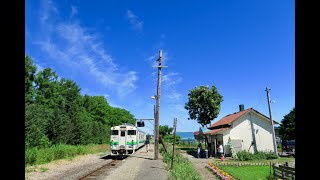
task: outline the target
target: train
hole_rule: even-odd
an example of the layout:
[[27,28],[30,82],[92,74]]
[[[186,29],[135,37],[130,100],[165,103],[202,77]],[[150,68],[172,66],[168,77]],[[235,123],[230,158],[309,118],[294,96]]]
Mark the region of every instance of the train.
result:
[[144,146],[146,138],[146,133],[134,125],[130,124],[122,124],[122,125],[111,127],[110,146],[111,151],[111,156],[122,156],[132,154],[137,150],[143,146]]

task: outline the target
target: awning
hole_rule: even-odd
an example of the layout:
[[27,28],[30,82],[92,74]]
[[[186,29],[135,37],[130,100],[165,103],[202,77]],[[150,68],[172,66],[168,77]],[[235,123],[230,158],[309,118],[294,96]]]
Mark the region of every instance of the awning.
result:
[[226,130],[230,128],[218,128],[220,129],[216,129],[203,133],[206,135],[214,135],[218,133]]

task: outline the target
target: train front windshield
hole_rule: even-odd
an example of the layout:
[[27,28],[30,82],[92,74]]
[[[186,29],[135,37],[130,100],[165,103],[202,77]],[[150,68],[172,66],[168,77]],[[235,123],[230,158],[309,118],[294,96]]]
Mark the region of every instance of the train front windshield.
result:
[[119,134],[118,130],[112,130],[111,133],[111,135],[119,135]]

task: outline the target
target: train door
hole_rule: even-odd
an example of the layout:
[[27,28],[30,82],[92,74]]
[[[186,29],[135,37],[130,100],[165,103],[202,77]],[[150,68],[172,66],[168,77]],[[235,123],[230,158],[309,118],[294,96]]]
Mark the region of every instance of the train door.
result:
[[124,149],[126,145],[126,130],[120,130],[120,135],[119,140],[120,148],[123,148]]

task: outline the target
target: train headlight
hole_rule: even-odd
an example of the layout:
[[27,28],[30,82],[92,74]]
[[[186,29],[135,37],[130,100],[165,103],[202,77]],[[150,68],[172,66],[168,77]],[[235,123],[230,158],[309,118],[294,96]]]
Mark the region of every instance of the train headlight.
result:
[[116,149],[116,146],[113,140],[111,142],[111,149]]

